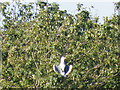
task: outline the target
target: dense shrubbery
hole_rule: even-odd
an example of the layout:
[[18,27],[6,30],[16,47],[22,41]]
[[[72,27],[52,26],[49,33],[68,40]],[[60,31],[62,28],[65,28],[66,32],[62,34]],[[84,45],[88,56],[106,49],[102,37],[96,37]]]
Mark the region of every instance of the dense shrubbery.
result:
[[[85,9],[82,9],[81,5],[78,5],[79,11],[75,16],[73,16],[65,11],[59,10],[59,5],[55,4],[48,4],[43,2],[39,2],[38,6],[40,6],[39,11],[35,16],[34,14],[34,19],[30,20],[28,16],[25,23],[23,19],[18,19],[19,24],[15,24],[13,19],[12,18],[4,20],[5,22],[4,26],[5,30],[0,32],[2,32],[2,68],[2,77],[0,80],[4,88],[13,87],[26,87],[31,88],[29,87],[52,88],[109,88],[120,88],[120,47],[120,33],[118,21],[120,16],[114,15],[110,20],[106,17],[104,22],[105,23],[101,25],[97,24],[97,17],[93,20],[90,14],[90,12]],[[59,60],[62,55],[66,56],[66,60],[68,63],[73,65],[73,69],[71,73],[65,78],[62,77],[54,72],[52,68],[52,64],[58,64]],[[28,11],[30,10],[25,7]],[[24,16],[22,13],[21,17]]]

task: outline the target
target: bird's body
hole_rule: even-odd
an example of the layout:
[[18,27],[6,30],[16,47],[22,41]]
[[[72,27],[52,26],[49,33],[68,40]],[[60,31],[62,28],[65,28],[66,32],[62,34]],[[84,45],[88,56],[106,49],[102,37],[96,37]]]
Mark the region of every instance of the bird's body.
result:
[[72,68],[72,65],[68,65],[70,66],[66,65],[65,60],[64,62],[65,57],[61,57],[60,65],[56,66],[58,65],[53,65],[53,70],[58,73],[59,73],[63,76],[66,77],[66,75],[67,75],[71,72]]

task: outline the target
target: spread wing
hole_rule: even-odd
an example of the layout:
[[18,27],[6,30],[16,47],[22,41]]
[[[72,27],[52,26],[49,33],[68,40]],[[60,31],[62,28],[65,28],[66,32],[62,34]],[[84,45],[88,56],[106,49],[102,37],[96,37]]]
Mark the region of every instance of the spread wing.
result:
[[53,70],[58,73],[60,73],[60,69],[59,66],[53,65]]
[[69,65],[66,65],[65,70],[65,74],[67,75],[71,72],[72,68],[72,65],[68,66]]

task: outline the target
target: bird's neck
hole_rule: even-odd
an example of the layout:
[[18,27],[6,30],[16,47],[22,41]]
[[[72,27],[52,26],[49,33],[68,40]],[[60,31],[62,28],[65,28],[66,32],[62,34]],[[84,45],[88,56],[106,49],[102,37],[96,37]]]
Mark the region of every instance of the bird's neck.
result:
[[61,60],[60,64],[64,64],[64,59],[61,59]]

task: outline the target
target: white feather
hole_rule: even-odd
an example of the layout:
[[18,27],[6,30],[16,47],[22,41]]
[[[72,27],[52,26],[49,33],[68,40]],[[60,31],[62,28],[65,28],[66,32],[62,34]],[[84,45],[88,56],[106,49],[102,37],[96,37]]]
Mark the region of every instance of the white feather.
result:
[[[62,56],[61,58],[60,65],[56,66],[57,65],[53,65],[53,70],[58,73],[59,73],[63,76],[66,77],[66,75],[67,75],[71,72],[72,68],[72,65],[68,66],[69,65],[66,65],[64,61],[65,57]],[[68,71],[68,69],[69,69],[69,70]]]

